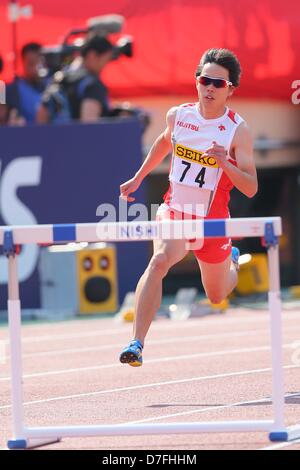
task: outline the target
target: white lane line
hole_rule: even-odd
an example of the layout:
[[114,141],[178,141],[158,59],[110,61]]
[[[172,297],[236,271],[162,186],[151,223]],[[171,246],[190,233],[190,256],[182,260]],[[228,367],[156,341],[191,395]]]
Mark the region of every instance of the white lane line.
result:
[[[120,329],[115,329],[117,328],[112,329],[102,330],[95,330],[87,332],[62,334],[57,334],[53,333],[52,335],[34,336],[33,337],[29,336],[22,337],[22,343],[34,343],[48,341],[64,340],[73,339],[79,339],[87,337],[98,337],[114,334],[121,334],[122,332],[126,333],[128,328],[124,328]],[[10,339],[3,340],[8,343]]]
[[[260,334],[269,334],[269,331],[265,329],[255,329],[246,331],[236,332],[207,334],[203,335],[165,338],[167,339],[151,340],[147,341],[147,345],[153,345],[170,344],[177,341],[183,342],[198,341],[216,339],[216,340],[224,338],[235,338],[253,336],[257,336]],[[65,349],[46,351],[27,353],[22,354],[22,358],[53,356],[77,353],[92,352],[114,349],[120,347],[120,342],[112,344],[108,344],[100,346],[82,347]],[[290,326],[284,328],[284,333],[290,331],[294,332],[300,329],[300,326]],[[9,353],[5,359],[9,360]]]
[[300,443],[300,438],[299,438],[292,441],[279,443],[271,445],[270,446],[259,449],[257,450],[276,450],[281,449],[287,447],[289,447],[293,445],[298,444]]
[[[259,330],[250,330],[247,332],[234,332],[218,334],[208,334],[204,335],[177,337],[179,336],[157,340],[151,340],[147,341],[147,345],[151,345],[170,344],[177,341],[185,342],[215,339],[224,338],[240,337],[256,335],[261,332],[262,333],[268,333],[265,329]],[[57,356],[59,354],[78,353],[99,351],[113,349],[122,347],[121,346],[119,341],[118,343],[102,345],[102,346],[81,347],[66,349],[46,351],[29,353],[23,353],[22,356],[23,358],[28,357],[41,357],[51,355]],[[9,358],[9,353],[5,359],[8,360]],[[291,331],[295,329],[294,327],[291,327]]]
[[[166,356],[153,359],[149,359],[144,362],[144,365],[166,362],[195,359],[196,358],[204,358],[231,355],[254,352],[269,351],[271,350],[271,346],[259,346],[257,347],[249,348],[227,349],[219,351],[206,352],[173,356]],[[42,377],[72,373],[78,373],[114,368],[118,367],[118,368],[122,367],[118,361],[113,363],[93,366],[66,369],[62,369],[44,372],[37,372],[23,375],[23,379]],[[281,347],[286,348],[292,348],[294,342],[285,344]],[[0,382],[9,381],[11,376],[1,377]]]
[[[127,387],[116,388],[114,389],[110,389],[94,392],[89,392],[77,394],[54,397],[46,399],[37,400],[25,402],[22,404],[25,406],[37,404],[46,403],[63,400],[78,398],[82,398],[86,397],[97,396],[105,394],[143,389],[154,387],[159,387],[168,385],[172,385],[186,383],[203,381],[222,378],[235,377],[241,376],[252,375],[259,373],[267,373],[273,370],[270,368],[265,368],[263,369],[257,369],[251,370],[226,373],[207,376],[193,377],[185,379],[153,383],[144,384]],[[300,365],[289,364],[283,367],[285,369],[291,369],[300,368]],[[7,409],[11,408],[11,405],[1,405],[0,409]]]
[[[271,397],[266,397],[268,398],[259,399],[248,401],[239,402],[223,405],[217,405],[204,408],[200,408],[195,410],[191,410],[182,412],[172,413],[139,420],[126,422],[121,424],[136,424],[161,420],[167,419],[175,417],[190,415],[194,414],[207,412],[213,410],[213,411],[235,407],[255,404],[261,403],[272,404]],[[297,393],[286,394],[285,399],[299,395],[298,391]],[[172,403],[172,406],[176,406],[176,403]],[[180,404],[177,405],[180,406]]]
[[[90,337],[104,336],[108,334],[118,334],[131,332],[131,325],[125,325],[120,328],[102,329],[86,332],[56,335],[54,331],[51,335],[35,336],[25,336],[21,339],[23,343],[33,342],[34,343],[39,342],[63,340]],[[159,331],[167,329],[168,331],[174,328],[177,329],[179,324],[183,325],[186,328],[194,328],[196,325],[202,328],[208,324],[212,326],[212,317],[214,321],[214,328],[219,324],[215,321],[219,321],[222,319],[216,314],[208,317],[200,317],[196,319],[189,319],[186,321],[172,321],[167,319],[165,320],[154,322],[151,327],[152,331]],[[246,323],[265,323],[268,327],[269,323],[269,317],[267,312],[260,312],[259,317],[256,312],[253,316],[244,318],[236,317],[222,317],[223,321],[222,326],[229,324],[242,325]],[[286,320],[298,318],[300,315],[290,312],[284,312],[283,319]],[[7,343],[9,339],[2,339]],[[226,323],[223,323],[225,318]]]

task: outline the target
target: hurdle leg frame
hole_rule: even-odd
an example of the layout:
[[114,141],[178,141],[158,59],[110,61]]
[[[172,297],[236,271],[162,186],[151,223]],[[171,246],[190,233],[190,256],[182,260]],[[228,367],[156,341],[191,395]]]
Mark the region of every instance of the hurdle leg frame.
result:
[[268,258],[269,286],[268,301],[270,318],[272,361],[272,399],[274,414],[274,423],[273,428],[269,434],[270,441],[289,441],[300,437],[300,425],[293,426],[286,428],[284,425],[284,387],[282,335],[282,312],[280,286],[279,261],[279,245],[277,240],[273,243],[267,245]]
[[9,449],[21,449],[40,446],[56,442],[60,440],[59,438],[51,439],[28,439],[24,425],[23,406],[22,362],[21,327],[21,304],[19,296],[19,287],[17,263],[17,249],[13,246],[12,235],[8,230],[5,243],[4,249],[8,259],[8,316],[10,344],[11,368],[11,386],[12,406],[13,438],[8,441],[7,445]]
[[265,238],[267,242],[270,287],[269,292],[269,306],[271,330],[272,358],[272,391],[274,418],[273,420],[224,421],[147,424],[131,424],[75,426],[58,426],[28,427],[24,426],[23,412],[22,367],[21,340],[21,309],[19,295],[19,286],[17,270],[17,257],[13,241],[12,231],[6,230],[4,240],[4,250],[8,258],[9,274],[8,288],[9,292],[8,303],[9,328],[11,355],[12,395],[13,439],[8,441],[8,448],[13,449],[22,449],[50,444],[58,441],[64,437],[106,436],[146,435],[205,433],[228,432],[268,432],[271,441],[285,441],[300,438],[300,424],[286,429],[284,422],[284,390],[283,367],[281,309],[279,263],[279,250],[277,238],[269,240],[268,230],[273,230],[272,221],[266,222],[266,233]]

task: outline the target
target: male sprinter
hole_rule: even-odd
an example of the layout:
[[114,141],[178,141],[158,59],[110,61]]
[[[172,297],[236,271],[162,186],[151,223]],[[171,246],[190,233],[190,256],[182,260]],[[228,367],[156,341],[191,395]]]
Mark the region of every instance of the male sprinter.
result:
[[[204,52],[196,71],[196,86],[198,94],[198,102],[180,105],[172,108],[168,111],[166,119],[167,125],[165,130],[155,141],[143,164],[134,177],[120,186],[121,197],[130,202],[135,200],[130,194],[137,190],[144,179],[167,155],[172,149],[172,162],[169,175],[170,187],[164,198],[164,203],[158,208],[157,219],[170,219],[203,217],[207,218],[230,218],[228,206],[231,190],[234,186],[249,198],[253,197],[257,191],[257,176],[253,156],[252,140],[247,124],[238,114],[227,107],[226,102],[239,84],[241,70],[239,61],[232,51],[224,49],[211,49]],[[161,302],[162,292],[162,281],[171,267],[187,254],[186,240],[154,240],[154,253],[146,270],[139,281],[136,291],[134,333],[133,339],[120,355],[120,362],[135,366],[142,366],[142,351],[147,332]],[[230,239],[205,239],[202,248],[194,250],[201,272],[202,282],[207,296],[212,303],[219,303],[233,290],[237,283],[237,272],[239,252],[237,248],[232,247]]]

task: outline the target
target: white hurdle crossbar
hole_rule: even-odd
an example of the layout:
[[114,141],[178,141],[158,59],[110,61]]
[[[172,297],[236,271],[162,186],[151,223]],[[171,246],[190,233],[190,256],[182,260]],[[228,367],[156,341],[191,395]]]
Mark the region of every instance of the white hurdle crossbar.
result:
[[[269,218],[252,218],[186,221],[96,223],[92,224],[70,224],[0,227],[0,242],[8,259],[8,310],[11,358],[13,438],[7,442],[10,449],[20,449],[39,446],[59,441],[63,437],[126,435],[201,433],[214,432],[248,432],[267,431],[271,441],[285,441],[300,437],[300,425],[287,428],[284,422],[284,392],[282,342],[281,309],[278,238],[282,233],[280,216]],[[158,238],[167,239],[189,239],[202,237],[206,238],[221,237],[263,237],[268,253],[269,277],[269,307],[271,330],[272,362],[272,384],[273,420],[225,421],[185,423],[139,424],[39,427],[26,427],[23,418],[22,356],[21,349],[21,311],[17,265],[18,245],[31,243],[42,244],[50,244],[80,242],[153,240]]]

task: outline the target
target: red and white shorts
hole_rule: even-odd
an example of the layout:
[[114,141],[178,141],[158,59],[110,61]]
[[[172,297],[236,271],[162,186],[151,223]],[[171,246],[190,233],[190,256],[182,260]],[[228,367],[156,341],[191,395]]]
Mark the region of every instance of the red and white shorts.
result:
[[[200,242],[200,248],[197,242],[199,241],[190,240],[190,248],[194,253],[195,257],[199,260],[208,263],[220,263],[226,260],[231,254],[232,243],[230,238],[226,237],[220,238],[207,238]],[[156,216],[156,220],[184,220],[200,218],[195,215],[185,213],[172,209],[165,202],[159,206]],[[216,218],[209,215],[209,217],[205,217],[205,219]]]

